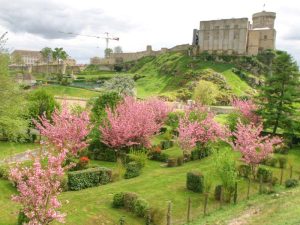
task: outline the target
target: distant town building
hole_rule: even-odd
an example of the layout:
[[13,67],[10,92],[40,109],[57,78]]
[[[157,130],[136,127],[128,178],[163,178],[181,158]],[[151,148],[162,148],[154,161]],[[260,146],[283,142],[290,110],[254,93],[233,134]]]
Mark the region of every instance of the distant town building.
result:
[[27,73],[28,74],[17,74],[15,80],[16,78],[17,83],[28,86],[32,86],[36,84],[37,81],[36,80],[32,75]]
[[266,49],[275,49],[276,31],[274,28],[274,24],[276,16],[276,13],[263,11],[258,13],[253,14],[252,19],[253,23],[251,24],[248,18],[228,19],[201,21],[199,30],[194,29],[193,34],[193,46],[198,46],[200,52],[207,51],[210,53],[236,54],[241,55],[256,55],[260,52]]
[[42,56],[40,52],[40,51],[22,50],[14,50],[11,54],[11,60],[13,64],[18,65],[34,65],[38,63],[42,62]]

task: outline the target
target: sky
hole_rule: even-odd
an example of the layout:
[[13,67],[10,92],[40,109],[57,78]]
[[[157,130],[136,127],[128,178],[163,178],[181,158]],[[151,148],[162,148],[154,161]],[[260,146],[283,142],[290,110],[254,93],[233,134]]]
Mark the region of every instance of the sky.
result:
[[76,59],[78,63],[89,63],[89,59],[95,56],[102,57],[106,45],[104,39],[66,34],[62,32],[96,36],[105,36],[104,32],[108,32],[114,37],[119,37],[120,41],[110,41],[109,47],[121,46],[124,52],[144,51],[147,45],[151,45],[155,51],[163,47],[171,47],[192,42],[192,33],[194,28],[199,28],[199,21],[204,20],[247,17],[251,20],[252,14],[263,10],[277,12],[275,26],[277,33],[276,48],[287,51],[292,54],[299,64],[300,60],[300,1],[296,0],[225,0],[153,0],[149,1],[143,0],[57,0],[0,0],[0,34],[8,31],[8,39],[7,46],[10,51],[17,49],[40,50],[44,47],[63,47],[70,56]]

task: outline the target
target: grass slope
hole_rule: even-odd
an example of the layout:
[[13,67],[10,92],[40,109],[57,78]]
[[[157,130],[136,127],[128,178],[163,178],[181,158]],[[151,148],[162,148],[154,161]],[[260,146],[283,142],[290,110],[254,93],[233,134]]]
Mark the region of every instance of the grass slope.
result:
[[233,65],[229,64],[213,62],[204,62],[197,58],[192,58],[180,53],[167,53],[158,56],[142,59],[131,71],[131,72],[145,76],[137,81],[137,92],[139,97],[144,98],[156,95],[164,95],[169,96],[174,94],[179,89],[183,87],[191,81],[197,79],[197,74],[204,70],[209,69],[222,74],[231,88],[233,93],[239,96],[244,95],[249,91],[251,91],[251,87],[244,81],[240,79],[237,75],[232,72]]
[[1,141],[0,144],[0,160],[2,160],[9,157],[22,152],[36,148],[37,148],[37,145],[30,143],[21,143],[5,142]]
[[[149,161],[141,176],[127,180],[122,180],[102,186],[83,190],[75,192],[65,192],[61,194],[60,198],[63,204],[62,211],[68,213],[66,224],[79,225],[84,224],[86,225],[99,224],[107,225],[112,224],[118,224],[118,220],[123,216],[125,216],[126,223],[132,225],[139,225],[144,224],[143,220],[134,216],[133,214],[120,209],[113,209],[111,206],[112,198],[115,193],[122,191],[130,191],[138,193],[141,197],[149,201],[152,206],[157,207],[163,212],[166,212],[168,201],[172,201],[173,205],[172,210],[173,220],[173,224],[184,224],[186,221],[186,207],[187,199],[191,196],[192,204],[192,218],[196,221],[198,217],[202,215],[204,198],[202,194],[197,194],[186,190],[185,185],[187,172],[195,169],[200,170],[207,177],[213,169],[213,158],[209,157],[203,160],[190,162],[180,167],[168,168],[162,167],[160,162]],[[0,187],[1,193],[0,202],[0,206],[3,210],[1,212],[0,224],[10,225],[15,224],[18,208],[10,200],[10,195],[15,191],[7,181],[0,180]],[[211,194],[209,201],[208,210],[212,217],[223,211],[219,209],[219,203],[214,201]],[[242,179],[239,182],[239,201],[245,200],[247,182]],[[288,157],[295,162],[294,169],[300,165],[300,158],[299,149],[291,151]],[[258,190],[258,185],[256,182],[251,188],[253,199],[260,198],[257,194]],[[92,163],[114,168],[115,164],[111,163],[96,161]],[[272,168],[276,176],[279,177],[280,171],[278,168]],[[220,182],[216,177],[213,177],[213,187]],[[243,207],[246,203],[236,206],[242,211]],[[283,175],[288,178],[288,168]],[[238,158],[239,154],[235,152],[231,152]],[[228,211],[235,207],[229,205]],[[296,205],[293,210],[300,209]],[[197,224],[206,224],[201,221]],[[294,195],[299,199],[294,201],[299,201],[300,197]],[[222,219],[217,216],[214,219]],[[272,223],[276,225],[281,223]],[[209,224],[217,224],[213,222]]]

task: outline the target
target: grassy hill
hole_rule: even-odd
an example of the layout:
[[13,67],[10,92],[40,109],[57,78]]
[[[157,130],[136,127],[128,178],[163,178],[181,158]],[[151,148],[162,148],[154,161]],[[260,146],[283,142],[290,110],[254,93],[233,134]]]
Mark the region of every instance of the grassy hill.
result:
[[190,86],[196,81],[207,75],[212,76],[217,73],[221,74],[224,78],[232,94],[239,96],[246,95],[253,92],[253,90],[247,83],[234,73],[232,71],[234,65],[226,63],[204,61],[196,57],[190,57],[180,53],[168,53],[153,57],[146,57],[138,61],[134,67],[129,71],[142,77],[136,81],[137,91],[139,97],[144,98],[151,96],[158,95],[174,97],[178,91],[184,88],[188,88]]

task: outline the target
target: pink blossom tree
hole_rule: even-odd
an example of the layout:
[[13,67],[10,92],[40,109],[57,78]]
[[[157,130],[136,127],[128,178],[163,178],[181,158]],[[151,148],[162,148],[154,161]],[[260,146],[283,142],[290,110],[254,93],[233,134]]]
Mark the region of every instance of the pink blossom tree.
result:
[[226,139],[228,136],[227,128],[222,126],[214,120],[214,114],[210,112],[206,108],[202,106],[196,105],[186,110],[184,117],[180,119],[178,131],[179,131],[178,141],[181,148],[185,151],[190,151],[195,147],[198,142],[204,147],[208,142],[214,142],[221,139]]
[[40,117],[40,122],[34,121],[36,126],[40,132],[42,136],[46,137],[46,141],[45,144],[49,146],[55,146],[55,149],[59,150],[66,149],[68,150],[68,153],[75,155],[81,150],[87,146],[86,136],[90,133],[90,122],[88,114],[84,111],[79,115],[75,115],[69,112],[65,104],[60,112],[56,109],[52,115],[50,121],[44,116]]
[[283,139],[276,137],[264,136],[260,135],[263,130],[262,124],[256,125],[252,123],[248,124],[244,124],[240,122],[237,125],[237,130],[233,134],[236,140],[232,145],[235,150],[241,152],[242,156],[242,160],[246,163],[251,166],[253,174],[254,176],[256,166],[263,160],[267,158],[273,151],[275,146],[281,143]]
[[120,149],[124,147],[135,146],[151,147],[150,140],[151,136],[158,132],[171,109],[166,103],[162,101],[157,99],[153,99],[142,101],[138,101],[131,97],[125,97],[123,101],[117,105],[113,112],[110,108],[106,109],[107,116],[107,120],[100,125],[99,129],[101,133],[101,141],[108,146],[113,148]]
[[235,108],[236,112],[240,114],[242,118],[243,121],[246,121],[246,123],[250,123],[259,124],[261,120],[261,119],[256,113],[257,109],[258,111],[258,106],[251,100],[241,100],[236,98],[232,100],[232,106]]
[[[53,221],[64,222],[65,215],[56,210],[62,205],[57,198],[61,191],[61,183],[64,173],[64,168],[62,167],[62,163],[65,159],[67,151],[63,151],[54,157],[50,154],[36,156],[32,167],[26,167],[18,166],[10,170],[10,180],[16,184],[19,194],[12,196],[12,200],[23,205],[22,211],[29,220],[28,225],[46,225]],[[43,166],[41,162],[47,160],[47,165]]]
[[63,167],[67,155],[75,155],[82,149],[87,146],[85,138],[89,132],[89,118],[85,112],[78,116],[71,114],[64,105],[61,112],[56,110],[52,115],[52,123],[44,117],[40,117],[40,124],[36,120],[35,123],[41,134],[46,137],[46,141],[41,143],[41,144],[46,146],[47,151],[41,152],[36,156],[32,167],[24,167],[18,166],[10,170],[10,179],[17,185],[18,195],[12,196],[12,200],[22,204],[22,211],[29,220],[29,225],[41,225],[48,224],[53,221],[63,222],[65,215],[56,210],[61,206],[61,205],[57,198],[61,191],[61,181],[63,178],[65,170],[69,168],[71,165]]

